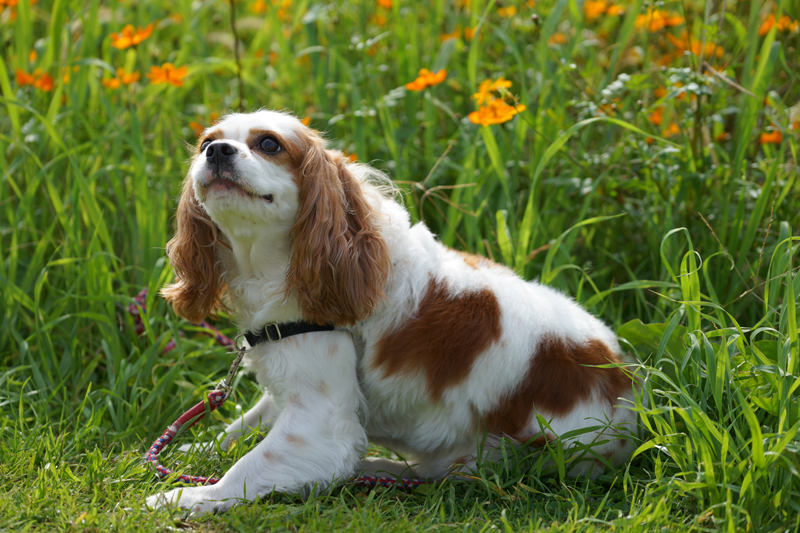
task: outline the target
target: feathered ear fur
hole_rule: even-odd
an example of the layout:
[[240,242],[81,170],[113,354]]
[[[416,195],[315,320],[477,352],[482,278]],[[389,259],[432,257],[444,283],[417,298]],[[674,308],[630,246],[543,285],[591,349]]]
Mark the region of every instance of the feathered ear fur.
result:
[[314,139],[304,158],[299,178],[300,204],[291,233],[291,260],[287,273],[287,293],[293,293],[298,300],[302,313],[307,320],[321,324],[350,325],[366,317],[382,297],[390,266],[388,250],[360,184],[348,169],[344,156],[339,152],[325,150],[320,139]]
[[161,293],[173,306],[176,313],[194,323],[202,322],[206,317],[221,306],[222,287],[220,280],[221,274],[215,252],[215,246],[217,242],[217,228],[195,197],[191,179],[187,179],[184,184],[176,216],[176,234],[167,244],[166,251],[175,273],[175,279],[173,283],[162,288]]

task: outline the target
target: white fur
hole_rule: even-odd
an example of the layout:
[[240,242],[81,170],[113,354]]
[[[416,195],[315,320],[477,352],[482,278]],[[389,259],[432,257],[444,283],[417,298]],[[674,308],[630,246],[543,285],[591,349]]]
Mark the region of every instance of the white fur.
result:
[[[619,355],[620,348],[612,331],[561,293],[533,282],[523,281],[506,268],[488,263],[476,269],[468,266],[460,255],[442,246],[422,223],[411,226],[405,209],[372,186],[367,178],[376,174],[367,167],[352,164],[351,169],[381,215],[381,230],[393,262],[383,301],[366,320],[347,330],[303,334],[274,343],[262,343],[247,353],[246,366],[268,391],[255,407],[228,428],[223,447],[250,427],[271,427],[267,437],[228,471],[217,485],[176,489],[147,499],[148,505],[175,504],[198,513],[226,509],[239,500],[252,500],[271,491],[300,492],[323,488],[361,473],[434,478],[446,475],[458,459],[474,467],[481,437],[474,424],[476,414],[491,411],[505,394],[513,392],[530,365],[532,355],[545,334],[556,335],[577,344],[599,339]],[[303,127],[297,119],[281,113],[263,111],[247,115],[230,115],[215,127],[243,154],[238,164],[239,175],[255,196],[219,191],[203,191],[209,173],[204,157],[195,158],[189,173],[195,184],[195,194],[232,248],[217,247],[229,293],[229,302],[241,330],[255,330],[269,323],[303,319],[296,300],[284,297],[284,279],[290,256],[289,234],[298,205],[298,190],[290,172],[250,153],[245,141],[251,128],[276,130],[285,136],[295,136]],[[502,337],[475,360],[468,378],[445,390],[440,402],[430,400],[423,372],[387,376],[373,366],[376,342],[414,316],[431,277],[447,285],[451,294],[488,289],[496,296],[501,310]],[[627,433],[635,432],[636,416],[630,409],[613,407],[594,395],[563,416],[545,417],[556,436],[581,428],[598,427],[571,440],[585,444],[608,441],[593,448],[617,465],[628,458],[634,447]],[[372,458],[360,460],[369,439],[404,454],[409,464]],[[571,473],[598,475],[603,468],[591,460],[574,468]],[[529,423],[532,435],[545,431],[534,416]],[[499,439],[495,435],[487,442],[488,456]],[[256,196],[272,194],[271,204]],[[619,445],[622,437],[629,439],[629,445]]]

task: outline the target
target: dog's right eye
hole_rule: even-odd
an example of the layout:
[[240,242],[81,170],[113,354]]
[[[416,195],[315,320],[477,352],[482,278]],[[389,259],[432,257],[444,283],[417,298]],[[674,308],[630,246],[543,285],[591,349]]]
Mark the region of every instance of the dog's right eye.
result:
[[200,151],[201,153],[205,151],[207,147],[211,144],[212,141],[210,140],[206,140],[201,144],[200,149]]

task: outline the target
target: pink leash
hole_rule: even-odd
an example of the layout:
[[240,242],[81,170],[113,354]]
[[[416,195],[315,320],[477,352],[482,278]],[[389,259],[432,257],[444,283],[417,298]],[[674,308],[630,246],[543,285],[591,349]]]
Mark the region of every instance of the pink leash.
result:
[[[157,476],[163,479],[175,472],[158,463],[158,456],[184,426],[188,429],[204,417],[207,408],[209,413],[221,407],[231,394],[233,379],[245,354],[244,347],[237,349],[237,355],[232,364],[225,379],[220,382],[214,390],[208,392],[208,403],[201,401],[183,414],[153,443],[145,456],[145,460],[154,470]],[[400,486],[408,490],[429,482],[417,479],[400,479],[387,477],[361,476],[349,481],[352,485],[369,487],[382,486]],[[134,298],[135,302],[128,305],[128,310],[134,320],[137,334],[142,335],[144,331],[141,314],[146,311],[146,300],[148,289],[145,288]],[[220,478],[196,476],[182,474],[172,481],[190,484],[216,484]],[[234,341],[206,322],[202,322],[198,325],[208,331],[204,332],[213,335],[219,344],[226,346],[235,346]],[[176,347],[175,339],[171,339],[163,349],[163,354]]]

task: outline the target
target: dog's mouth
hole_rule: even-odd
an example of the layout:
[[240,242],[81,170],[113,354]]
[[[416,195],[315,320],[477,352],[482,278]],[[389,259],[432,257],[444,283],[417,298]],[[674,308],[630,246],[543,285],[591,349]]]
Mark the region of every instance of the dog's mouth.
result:
[[262,199],[268,203],[273,203],[273,194],[260,195],[250,189],[237,180],[231,172],[227,170],[222,170],[213,173],[212,178],[204,187],[207,193],[214,192],[229,192],[242,194],[250,197]]

